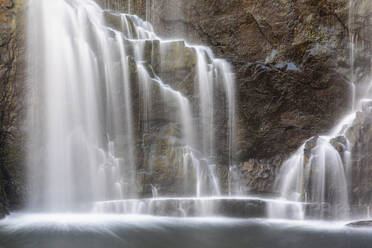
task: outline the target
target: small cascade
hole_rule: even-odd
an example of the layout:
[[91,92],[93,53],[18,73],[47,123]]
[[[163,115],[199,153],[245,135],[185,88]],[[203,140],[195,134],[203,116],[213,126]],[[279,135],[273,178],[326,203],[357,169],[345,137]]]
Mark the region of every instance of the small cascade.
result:
[[96,2],[99,2],[104,9],[111,9],[115,11],[125,11],[129,13],[129,1],[131,0],[118,0],[114,1],[110,0],[96,0]]
[[[162,40],[154,32],[152,25],[136,16],[103,10],[93,0],[30,0],[29,33],[28,52],[35,68],[29,69],[34,86],[30,94],[28,147],[29,179],[30,184],[29,207],[36,211],[90,211],[93,203],[95,211],[101,211],[113,203],[124,202],[119,208],[138,209],[121,211],[127,213],[151,213],[151,204],[156,203],[160,194],[200,198],[222,195],[217,154],[216,133],[224,129],[223,141],[227,148],[228,163],[232,167],[233,138],[235,134],[235,100],[234,75],[229,64],[223,60],[215,58],[211,50],[202,46],[192,46],[181,40]],[[196,201],[201,214],[214,213],[214,201]],[[177,75],[188,72],[192,83],[179,81]],[[186,216],[188,211],[186,202],[176,207]],[[132,9],[132,1],[126,1],[128,10]],[[146,1],[152,9],[156,1]],[[153,199],[141,200],[152,193]]]
[[234,166],[230,166],[228,176],[228,193],[230,196],[235,195],[244,195],[245,191],[245,190],[242,183],[241,182],[241,173],[239,169],[236,165],[232,165]]
[[158,198],[159,195],[158,190],[155,186],[151,185],[152,190],[152,194],[153,198]]
[[[221,195],[220,183],[216,173],[216,165],[210,163],[204,159],[200,158],[200,153],[188,146],[183,146],[177,147],[176,143],[172,145],[170,152],[173,158],[172,163],[172,172],[178,176],[177,185],[173,186],[175,191],[170,194],[177,196],[193,196],[197,197],[216,196]],[[149,164],[152,169],[152,173],[158,169],[157,165],[152,160],[153,165]],[[160,185],[156,188],[162,190],[163,185]],[[151,154],[150,156],[154,157],[155,155]]]
[[[310,217],[323,219],[328,218],[340,218],[344,219],[348,218],[350,209],[348,196],[347,169],[346,159],[341,157],[337,149],[333,145],[332,137],[316,137],[305,144],[288,160],[284,163],[279,177],[274,186],[279,190],[281,198],[305,204],[310,202],[317,207],[308,213],[301,212],[292,216],[291,218],[302,219],[306,217],[306,213]],[[269,216],[275,218],[287,218],[292,211],[282,206],[277,206],[274,204],[269,212]]]
[[[368,212],[370,207],[370,203],[361,202],[358,193],[360,182],[356,182],[355,178],[361,176],[358,166],[363,160],[367,148],[366,141],[369,135],[362,132],[369,132],[363,127],[369,127],[371,120],[369,117],[372,113],[371,105],[372,101],[370,98],[364,98],[360,100],[355,111],[347,116],[332,130],[328,136],[321,136],[312,138],[307,141],[283,164],[274,186],[275,190],[279,193],[280,198],[301,203],[303,210],[303,214],[295,218],[301,219],[305,218],[330,219],[368,218]],[[287,218],[287,213],[292,211],[274,204],[269,209],[268,216],[275,218]],[[316,206],[309,209],[305,206],[309,203]]]
[[132,0],[128,0],[128,13],[131,14],[132,12]]
[[[130,199],[113,201],[95,202],[93,206],[94,213],[132,214],[139,215],[144,214],[149,215],[162,216],[185,217],[216,216],[222,215],[227,217],[248,218],[264,218],[268,209],[273,205],[281,206],[291,210],[292,215],[288,215],[289,218],[301,214],[302,208],[301,204],[289,201],[260,198],[236,196],[220,196],[218,197],[171,197],[173,198],[162,197],[138,199]],[[313,205],[308,205],[307,208],[312,209]]]
[[213,84],[213,74],[214,72],[207,62],[207,58],[210,58],[210,50],[202,48],[196,48],[197,60],[198,61],[197,66],[198,82],[204,82],[198,84],[199,90],[200,106],[201,126],[201,132],[203,136],[201,145],[203,153],[207,154],[208,157],[213,157],[215,153],[214,144],[215,146],[214,135],[215,130],[214,127],[214,119]]
[[[350,114],[343,118],[338,125],[325,136],[314,137],[305,142],[283,165],[275,183],[274,188],[280,198],[297,202],[302,205],[302,214],[294,218],[301,219],[308,218],[337,220],[344,219],[368,217],[371,203],[368,196],[365,200],[364,192],[359,188],[368,187],[366,181],[356,182],[366,176],[361,175],[362,167],[368,167],[369,139],[369,132],[372,99],[371,90],[371,80],[365,80],[362,75],[360,66],[356,62],[361,51],[365,56],[368,48],[363,41],[359,41],[360,18],[364,18],[362,13],[371,6],[369,1],[357,1],[349,0],[349,7],[348,31],[349,36],[351,73],[350,73],[350,96],[351,101]],[[268,217],[287,218],[290,209],[273,204],[269,209]],[[306,204],[313,204],[309,209]]]

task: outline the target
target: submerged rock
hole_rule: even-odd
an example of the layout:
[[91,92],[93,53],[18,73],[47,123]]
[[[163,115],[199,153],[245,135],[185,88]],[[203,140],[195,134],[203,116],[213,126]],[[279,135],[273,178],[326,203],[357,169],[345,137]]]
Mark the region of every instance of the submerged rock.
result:
[[362,221],[354,222],[346,224],[346,226],[350,227],[363,228],[367,227],[368,228],[372,228],[372,221],[370,220],[365,220],[367,221]]

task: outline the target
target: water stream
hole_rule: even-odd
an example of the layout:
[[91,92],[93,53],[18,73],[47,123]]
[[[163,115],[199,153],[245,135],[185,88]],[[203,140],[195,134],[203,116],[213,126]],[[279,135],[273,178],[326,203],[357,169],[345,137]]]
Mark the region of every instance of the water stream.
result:
[[[151,24],[134,15],[117,13],[103,10],[92,0],[75,1],[58,0],[30,0],[29,29],[30,78],[34,86],[30,94],[29,121],[29,180],[30,184],[29,207],[35,211],[86,211],[97,202],[141,198],[138,193],[143,182],[138,180],[140,168],[148,174],[156,173],[159,155],[171,160],[168,166],[182,170],[184,188],[173,194],[199,197],[221,195],[220,181],[216,169],[216,132],[215,119],[222,115],[226,122],[226,141],[228,145],[230,164],[235,121],[235,105],[234,76],[229,64],[223,60],[215,58],[211,50],[205,47],[190,45],[181,40],[162,40],[154,32]],[[174,82],[166,83],[158,76],[185,67],[195,71],[193,85],[178,85]],[[153,141],[148,151],[148,158],[141,162],[141,146],[148,146],[147,139],[154,139],[154,125],[165,131],[166,135],[157,134],[160,141],[170,143],[169,154],[159,154],[160,145]],[[215,92],[224,92],[225,103],[217,105]],[[161,185],[150,185],[159,189],[157,194],[161,194]],[[226,111],[219,111],[215,106],[221,106]]]
[[[242,196],[247,190],[240,180],[242,176],[233,159],[236,130],[236,101],[235,76],[229,63],[221,59],[217,59],[208,47],[192,45],[182,40],[163,40],[155,33],[150,21],[154,18],[155,1],[146,1],[146,21],[132,14],[133,1],[121,1],[119,8],[128,8],[127,14],[102,9],[94,0],[29,0],[27,56],[30,86],[27,121],[28,125],[27,156],[29,191],[25,213],[15,213],[0,223],[0,247],[120,247],[284,247],[294,247],[300,243],[304,247],[367,247],[372,241],[369,229],[357,230],[344,226],[352,216],[351,209],[352,160],[354,149],[350,131],[359,114],[371,112],[372,100],[368,90],[361,90],[353,84],[356,75],[352,75],[352,111],[329,134],[310,138],[284,163],[273,187],[280,197]],[[220,162],[221,153],[229,159]],[[362,98],[357,95],[363,91],[367,92]],[[355,40],[351,35],[352,51]]]
[[[368,120],[363,117],[371,115],[371,104],[372,100],[371,89],[372,82],[369,78],[366,82],[358,82],[357,74],[360,69],[355,65],[357,50],[363,49],[358,41],[358,35],[355,26],[357,22],[356,17],[360,18],[357,12],[357,6],[361,9],[367,9],[368,1],[357,1],[349,0],[349,18],[348,22],[349,28],[350,54],[351,73],[350,78],[350,111],[336,126],[325,135],[314,137],[308,140],[283,164],[273,189],[278,192],[280,198],[297,202],[302,205],[302,213],[294,218],[301,219],[315,218],[317,219],[340,220],[360,218],[369,218],[369,210],[371,202],[362,204],[353,202],[353,185],[359,182],[353,182],[353,166],[358,167],[354,160],[362,160],[365,154],[358,154],[358,149],[367,145],[359,143],[358,137],[363,137],[367,131],[356,129],[364,125],[369,125]],[[268,216],[274,218],[287,218],[291,210],[286,206],[279,206],[273,205],[269,208]],[[307,204],[315,205],[312,209],[306,208]]]
[[0,224],[0,246],[8,248],[61,248],[66,247],[89,248],[100,248],[104,247],[117,248],[127,247],[132,248],[142,247],[163,248],[179,247],[184,248],[192,247],[215,248],[244,247],[282,248],[293,247],[311,248],[317,247],[360,248],[370,247],[371,241],[371,231],[367,229],[361,230],[345,227],[344,223],[300,222],[293,221],[289,222],[273,220],[269,221],[253,219],[195,218],[162,218],[142,216],[94,215],[45,215],[17,216],[6,220]]

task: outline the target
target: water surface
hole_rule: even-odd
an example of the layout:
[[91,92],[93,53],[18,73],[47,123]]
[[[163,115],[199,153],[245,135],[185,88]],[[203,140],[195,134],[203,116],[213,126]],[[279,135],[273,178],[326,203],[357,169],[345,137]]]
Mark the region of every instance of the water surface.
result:
[[275,247],[282,248],[298,247],[309,248],[335,247],[342,248],[360,248],[372,246],[372,230],[346,227],[341,223],[312,222],[258,219],[197,218],[170,218],[146,216],[111,215],[45,214],[22,215],[18,214],[10,217],[0,222],[0,248],[118,248],[204,248],[230,248],[234,247],[255,248],[271,248]]

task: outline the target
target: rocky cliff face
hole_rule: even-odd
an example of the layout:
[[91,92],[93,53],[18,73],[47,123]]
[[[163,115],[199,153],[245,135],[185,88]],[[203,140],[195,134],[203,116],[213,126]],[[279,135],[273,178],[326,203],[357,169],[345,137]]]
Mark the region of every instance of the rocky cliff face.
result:
[[[235,159],[241,171],[244,183],[253,191],[270,191],[275,172],[285,158],[311,136],[325,132],[331,128],[340,117],[351,106],[349,47],[350,31],[355,31],[355,26],[351,27],[348,22],[349,5],[347,0],[318,1],[308,0],[299,1],[287,0],[283,1],[259,0],[210,0],[205,1],[155,0],[146,2],[122,0],[119,10],[128,11],[128,3],[132,7],[131,11],[152,22],[157,32],[166,38],[182,37],[192,43],[200,43],[210,46],[217,55],[230,61],[233,65],[237,76],[238,114]],[[361,70],[359,82],[368,75],[368,64],[363,56],[357,55]],[[110,1],[106,1],[106,7],[110,7]],[[260,176],[264,170],[264,179]]]
[[346,1],[254,1],[233,0],[229,1],[189,1],[183,4],[184,15],[169,16],[171,6],[178,8],[182,1],[176,1],[179,5],[169,3],[174,1],[157,1],[158,5],[156,9],[160,14],[154,25],[166,36],[172,36],[178,28],[179,23],[183,23],[186,40],[210,45],[219,56],[226,58],[234,65],[237,74],[239,101],[239,122],[237,143],[239,148],[236,155],[238,160],[246,160],[250,158],[270,158],[279,154],[286,154],[297,148],[306,138],[329,129],[349,104],[347,73],[341,73],[340,64],[344,65],[347,70],[348,54],[348,31],[347,22],[348,10]]
[[24,85],[22,83],[24,79],[23,69],[24,65],[24,46],[23,17],[25,16],[21,8],[22,0],[1,0],[0,3],[0,217],[4,215],[10,208],[14,209],[20,206],[24,184],[22,158],[24,157],[23,150],[24,141],[22,132],[20,127],[23,114]]
[[[368,45],[366,25],[368,18],[368,9],[364,0],[358,0],[360,13],[352,25],[348,22],[349,6],[347,0],[303,0],[299,1],[291,0],[276,1],[270,0],[192,0],[188,1],[176,0],[96,0],[107,8],[137,14],[153,23],[157,33],[164,37],[182,37],[193,43],[200,43],[210,46],[218,56],[230,60],[236,73],[238,98],[238,122],[235,154],[234,158],[239,168],[241,180],[248,190],[258,192],[270,191],[277,170],[284,159],[308,138],[330,129],[351,103],[349,85],[349,80],[363,81],[369,73],[369,56],[361,46],[355,55],[353,63],[349,62],[350,37]],[[7,205],[17,206],[21,188],[17,182],[22,181],[20,159],[22,152],[23,136],[18,124],[22,113],[21,104],[23,75],[22,71],[23,63],[18,57],[22,57],[21,33],[22,21],[17,25],[17,13],[23,16],[19,9],[22,0],[0,0],[0,79],[2,96],[0,100],[5,99],[0,105],[1,115],[1,129],[0,146],[1,150],[0,173],[0,209]],[[163,72],[162,77],[176,79],[183,82],[189,76],[181,73]],[[352,79],[351,69],[352,64],[357,72]]]

